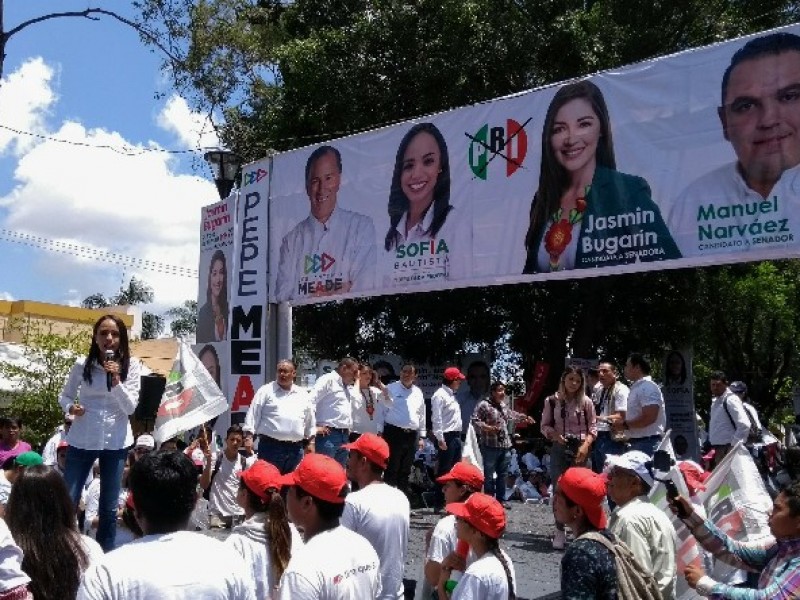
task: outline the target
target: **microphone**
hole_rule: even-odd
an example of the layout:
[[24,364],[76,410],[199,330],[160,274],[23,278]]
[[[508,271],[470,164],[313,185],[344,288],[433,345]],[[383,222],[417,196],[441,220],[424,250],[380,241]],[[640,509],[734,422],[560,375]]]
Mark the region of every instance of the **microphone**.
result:
[[[113,380],[113,375],[110,371],[106,373],[107,390],[111,392]],[[105,361],[113,361],[115,357],[115,352],[109,349],[105,351]]]

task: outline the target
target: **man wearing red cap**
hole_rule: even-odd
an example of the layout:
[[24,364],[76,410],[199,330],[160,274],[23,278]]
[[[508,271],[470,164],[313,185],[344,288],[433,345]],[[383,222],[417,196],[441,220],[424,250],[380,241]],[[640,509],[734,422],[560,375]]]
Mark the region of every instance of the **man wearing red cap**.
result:
[[397,489],[384,483],[382,477],[389,460],[389,447],[385,440],[372,433],[365,433],[354,442],[345,447],[350,451],[347,466],[347,476],[359,485],[359,490],[347,496],[341,521],[342,525],[363,536],[372,544],[380,559],[381,582],[383,593],[378,598],[385,600],[401,600],[404,596],[403,573],[406,558],[409,530],[410,505],[405,495]]
[[[431,421],[438,448],[438,476],[448,473],[455,463],[460,461],[462,453],[462,446],[461,433],[462,427],[461,408],[456,397],[456,393],[465,377],[457,367],[449,367],[444,370],[442,386],[434,393],[431,399]],[[437,509],[442,506],[443,498],[441,490],[437,488],[437,496],[435,502]]]
[[305,545],[293,554],[281,581],[279,600],[340,600],[377,598],[381,595],[380,561],[371,544],[362,536],[340,525],[347,492],[347,480],[344,469],[333,458],[320,454],[309,454],[303,458],[295,471],[281,477],[278,483],[289,487],[286,495],[288,513],[293,523],[303,531]]

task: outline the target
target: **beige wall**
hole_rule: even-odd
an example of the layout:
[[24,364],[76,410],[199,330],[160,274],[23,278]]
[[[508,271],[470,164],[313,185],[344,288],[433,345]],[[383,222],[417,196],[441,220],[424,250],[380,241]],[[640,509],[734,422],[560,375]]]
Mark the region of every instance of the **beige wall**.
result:
[[[19,301],[0,301],[0,341],[21,343],[29,329],[39,326],[51,327],[54,333],[62,334],[79,331],[84,329],[90,334],[93,325],[100,316],[108,313],[111,309],[88,309],[24,300]],[[133,325],[133,316],[118,312],[121,307],[114,307],[118,310],[113,310],[129,328]]]

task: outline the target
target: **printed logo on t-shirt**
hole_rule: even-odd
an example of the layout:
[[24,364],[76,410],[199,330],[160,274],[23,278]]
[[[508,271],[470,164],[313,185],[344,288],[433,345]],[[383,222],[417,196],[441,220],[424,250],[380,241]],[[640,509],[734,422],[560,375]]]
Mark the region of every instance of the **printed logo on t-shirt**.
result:
[[334,585],[338,585],[347,580],[355,576],[375,570],[377,569],[377,565],[373,563],[362,565],[348,570],[341,574],[334,576],[333,581]]

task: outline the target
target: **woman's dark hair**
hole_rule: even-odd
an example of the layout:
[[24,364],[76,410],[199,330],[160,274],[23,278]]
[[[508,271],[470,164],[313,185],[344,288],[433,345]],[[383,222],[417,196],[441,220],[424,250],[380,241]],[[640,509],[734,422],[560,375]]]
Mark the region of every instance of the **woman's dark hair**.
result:
[[5,519],[16,543],[23,551],[22,569],[31,579],[29,586],[35,600],[61,600],[75,597],[83,571],[88,567],[89,559],[77,527],[75,509],[62,476],[52,467],[40,465],[26,468],[14,483],[6,509]]
[[484,535],[490,552],[496,557],[503,567],[507,580],[509,593],[507,598],[510,600],[516,600],[516,596],[514,590],[514,584],[509,565],[499,548],[499,543],[498,539],[489,537]]
[[583,370],[579,366],[570,365],[565,368],[560,379],[559,386],[559,395],[564,397],[562,398],[566,400],[568,395],[566,391],[565,384],[566,379],[569,375],[574,374],[578,375],[582,383],[576,393],[576,397],[579,401],[585,394],[585,379]]
[[92,383],[92,369],[95,362],[101,364],[106,360],[98,345],[96,339],[99,329],[102,323],[107,320],[113,321],[116,325],[119,331],[119,346],[116,354],[116,358],[120,363],[120,380],[124,382],[126,380],[129,369],[130,359],[129,341],[127,328],[123,321],[116,315],[106,314],[99,318],[95,323],[93,327],[91,346],[83,367],[83,380],[90,384]]
[[211,301],[211,275],[214,265],[218,261],[222,263],[224,278],[222,289],[221,288],[219,299],[220,312],[227,320],[228,308],[228,301],[227,297],[228,285],[228,272],[226,259],[225,255],[221,249],[217,249],[212,255],[209,265],[207,286],[206,299],[209,304]]
[[206,354],[211,354],[213,358],[214,362],[216,366],[216,374],[214,379],[218,386],[220,386],[221,373],[220,372],[221,367],[219,358],[218,354],[216,350],[212,344],[206,344],[199,352],[197,355],[198,359],[202,362],[202,357]]
[[8,416],[0,418],[0,428],[5,428],[9,427],[13,424],[17,426],[20,430],[23,426],[23,420],[18,416],[13,416]]
[[[298,500],[309,495],[317,508],[320,520],[325,524],[330,525],[337,523],[344,511],[345,503],[334,503],[323,500],[311,495],[298,485],[294,485],[295,491]],[[340,497],[344,498],[347,494],[347,485],[345,485],[340,492]]]
[[[685,360],[681,352],[673,350],[668,353],[665,362],[665,381],[669,384],[679,384],[681,385],[685,383],[687,377],[687,373]],[[674,357],[680,361],[681,367],[678,377],[674,377],[670,371],[670,363]]]
[[505,388],[506,387],[504,382],[500,381],[494,381],[490,386],[490,392],[494,392],[495,391],[501,387]]
[[270,497],[265,501],[253,492],[242,480],[239,484],[246,490],[249,505],[255,512],[268,514],[264,524],[267,543],[269,548],[271,561],[274,569],[275,581],[279,581],[285,570],[291,557],[291,532],[285,503],[279,491],[275,489],[268,490]]
[[452,207],[449,203],[450,195],[450,180],[449,157],[447,146],[443,136],[437,127],[431,123],[421,123],[412,127],[401,140],[396,157],[388,205],[388,211],[390,218],[390,226],[385,239],[385,250],[388,251],[398,243],[398,236],[396,228],[402,217],[409,210],[409,200],[402,190],[401,181],[405,152],[412,140],[420,133],[427,133],[433,136],[439,149],[441,158],[441,171],[438,175],[433,194],[433,219],[431,225],[430,236],[435,237],[443,225]]
[[600,123],[600,137],[597,148],[596,159],[597,165],[612,169],[616,168],[609,114],[602,92],[595,84],[589,81],[581,81],[563,86],[556,93],[547,110],[542,135],[542,147],[539,185],[532,202],[530,213],[530,224],[525,239],[525,246],[529,254],[539,250],[535,247],[542,236],[542,232],[548,219],[560,206],[561,196],[570,183],[568,171],[558,162],[551,141],[552,133],[557,113],[563,106],[576,99],[584,99],[590,104]]

